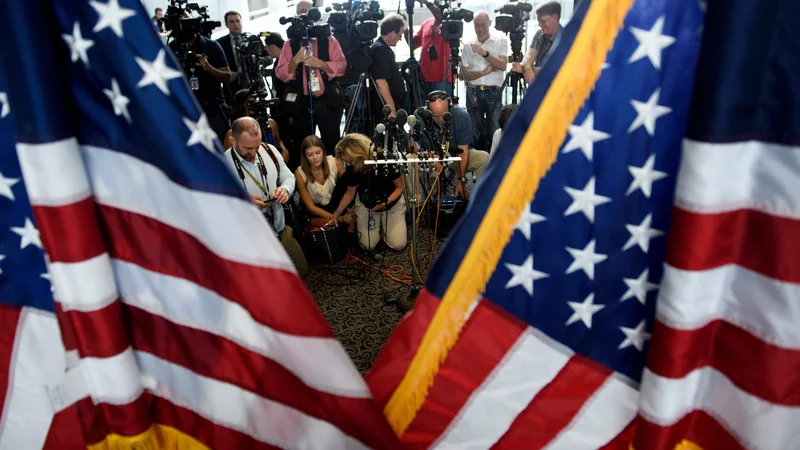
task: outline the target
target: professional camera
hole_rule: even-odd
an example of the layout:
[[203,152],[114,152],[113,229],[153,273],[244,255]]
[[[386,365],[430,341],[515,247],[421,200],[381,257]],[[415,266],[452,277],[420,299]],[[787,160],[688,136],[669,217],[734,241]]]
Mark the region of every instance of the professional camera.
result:
[[273,64],[274,59],[268,55],[265,47],[259,35],[253,35],[249,33],[243,33],[241,42],[237,48],[239,56],[237,64],[246,75],[245,81],[251,85],[257,84],[256,89],[260,89],[264,88],[264,79],[268,74],[267,68]]
[[346,32],[355,39],[362,42],[370,42],[377,37],[379,28],[378,23],[384,16],[384,12],[380,7],[379,1],[375,0],[367,1],[363,2],[359,0],[345,3],[335,3],[325,11],[330,13],[328,21],[334,31],[342,31]]
[[[166,30],[170,32],[172,37],[184,41],[197,33],[206,37],[210,37],[213,30],[221,26],[221,22],[217,21],[211,21],[207,10],[207,6],[200,6],[196,3],[187,3],[187,0],[171,0],[163,19],[163,22]],[[196,12],[198,16],[192,17],[191,12]]]
[[443,18],[440,31],[442,37],[450,43],[452,48],[454,43],[457,48],[459,42],[463,35],[463,22],[472,22],[474,15],[472,11],[462,8],[460,1],[453,7],[450,0],[446,0],[441,2],[437,5],[442,12]]
[[291,24],[287,30],[287,36],[289,40],[298,39],[305,41],[312,38],[326,38],[331,35],[330,24],[315,24],[315,22],[321,19],[321,14],[318,8],[310,8],[307,13],[293,17],[281,17],[278,22],[282,25],[289,23]]
[[339,79],[343,85],[353,85],[357,83],[360,75],[368,71],[371,64],[369,47],[378,34],[379,26],[377,21],[385,17],[378,1],[364,1],[356,0],[351,2],[331,4],[333,5],[325,10],[330,13],[328,21],[347,61],[347,70]]
[[532,8],[532,4],[521,2],[517,0],[509,0],[509,2],[501,7],[495,10],[498,14],[495,19],[495,28],[499,31],[506,33],[520,32],[524,32],[524,28],[525,24],[529,19]]
[[510,62],[521,62],[523,58],[522,52],[523,42],[525,31],[525,25],[530,17],[530,13],[533,9],[531,4],[514,0],[509,0],[509,2],[494,11],[499,13],[495,18],[495,28],[499,31],[509,34],[512,53]]

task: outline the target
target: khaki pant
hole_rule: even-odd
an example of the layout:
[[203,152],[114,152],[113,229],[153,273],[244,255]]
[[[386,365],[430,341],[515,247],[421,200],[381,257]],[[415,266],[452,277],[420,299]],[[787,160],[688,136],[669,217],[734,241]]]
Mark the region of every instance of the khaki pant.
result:
[[[362,203],[356,202],[355,208],[357,219],[357,226],[360,245],[369,251],[374,250],[382,235],[388,247],[398,251],[403,249],[407,243],[407,230],[405,218],[405,201],[402,196],[399,201],[388,211],[382,211],[377,213],[368,211]],[[373,230],[369,230],[369,219],[371,215],[377,224]]]
[[294,265],[299,275],[303,278],[308,274],[308,263],[297,240],[293,236],[293,231],[291,227],[287,226],[279,233],[280,241]]

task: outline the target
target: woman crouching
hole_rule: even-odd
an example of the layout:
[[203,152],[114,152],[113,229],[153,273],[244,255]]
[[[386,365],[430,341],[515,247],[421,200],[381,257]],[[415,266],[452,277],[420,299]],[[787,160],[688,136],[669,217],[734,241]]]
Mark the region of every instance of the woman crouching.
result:
[[[313,134],[303,140],[300,147],[301,159],[301,164],[295,173],[297,190],[305,208],[308,212],[313,226],[324,226],[332,217],[334,212],[345,194],[347,187],[341,180],[345,172],[345,168],[341,161],[332,156],[327,154],[325,146],[321,139]],[[344,222],[353,227],[355,223],[354,213],[350,212],[342,216],[339,221]]]
[[407,231],[405,217],[404,185],[400,169],[393,165],[367,166],[364,161],[374,159],[372,141],[364,134],[350,133],[343,137],[336,146],[335,152],[337,158],[344,162],[347,166],[341,182],[347,185],[347,190],[333,214],[331,221],[336,223],[355,196],[356,200],[355,208],[359,243],[365,249],[372,252],[382,237],[392,250],[401,250],[407,245]]

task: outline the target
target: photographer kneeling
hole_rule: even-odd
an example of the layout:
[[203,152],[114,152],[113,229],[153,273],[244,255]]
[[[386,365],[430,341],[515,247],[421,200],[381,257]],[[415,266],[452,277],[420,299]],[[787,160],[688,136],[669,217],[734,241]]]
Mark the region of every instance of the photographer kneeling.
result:
[[423,131],[422,142],[424,148],[430,151],[434,146],[430,136],[435,135],[434,141],[442,142],[445,132],[449,137],[449,155],[443,156],[461,156],[461,161],[451,165],[452,170],[457,173],[457,180],[454,192],[456,196],[462,195],[465,199],[469,199],[469,192],[466,186],[466,176],[467,172],[473,172],[476,179],[481,177],[490,155],[484,151],[470,148],[473,140],[472,120],[465,107],[451,104],[450,96],[446,92],[439,90],[428,93],[427,102],[427,110],[424,114],[429,116],[428,124],[433,128],[426,131],[426,120],[421,114],[415,113]]
[[295,184],[295,177],[282,160],[276,149],[270,145],[262,143],[261,129],[255,118],[243,117],[234,121],[232,129],[233,148],[227,150],[224,156],[225,161],[233,167],[254,204],[261,210],[270,226],[277,234],[280,241],[296,268],[300,276],[304,278],[308,271],[308,264],[300,246],[293,236],[293,230],[286,225],[282,204],[286,203],[294,192]]
[[407,229],[405,219],[404,185],[402,175],[398,167],[393,165],[367,166],[364,161],[374,159],[372,140],[363,134],[351,133],[343,137],[336,147],[336,157],[347,165],[342,181],[348,186],[347,191],[334,212],[330,222],[336,224],[348,205],[356,198],[355,208],[357,220],[357,227],[360,245],[368,251],[374,250],[381,236],[391,249],[401,251],[407,245]]

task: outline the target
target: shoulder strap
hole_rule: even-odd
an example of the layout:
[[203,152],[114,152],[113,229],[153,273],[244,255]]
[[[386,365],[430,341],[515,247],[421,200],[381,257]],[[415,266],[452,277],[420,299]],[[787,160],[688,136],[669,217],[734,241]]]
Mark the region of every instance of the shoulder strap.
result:
[[268,144],[265,147],[262,143],[262,147],[264,147],[267,154],[269,155],[273,162],[276,168],[276,187],[280,186],[281,182],[280,181],[280,166],[276,156]]
[[241,162],[238,159],[234,154],[236,150],[233,148],[231,148],[230,154],[236,170],[242,181],[244,181],[244,174],[242,168]]
[[[322,61],[329,61],[329,38],[318,38],[317,43],[317,48],[318,58]],[[328,81],[328,77],[324,70],[320,70],[322,78],[326,85]]]

